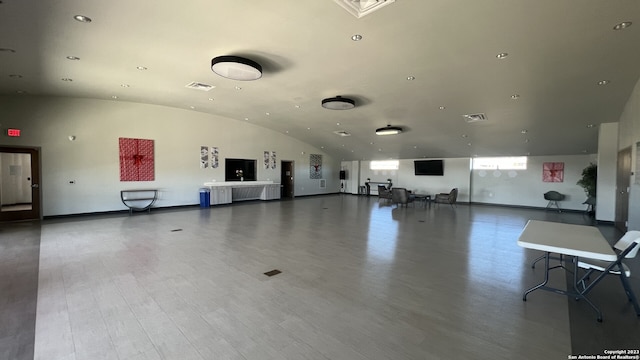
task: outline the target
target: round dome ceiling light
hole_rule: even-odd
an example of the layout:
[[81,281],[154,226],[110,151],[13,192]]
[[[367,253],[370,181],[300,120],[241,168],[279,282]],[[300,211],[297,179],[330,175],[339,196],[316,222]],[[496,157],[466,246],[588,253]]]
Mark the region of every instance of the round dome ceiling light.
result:
[[375,133],[377,134],[375,135],[393,135],[400,134],[403,130],[401,127],[388,125],[385,127],[376,129]]
[[219,56],[211,59],[211,69],[216,74],[229,79],[241,81],[250,81],[260,79],[262,76],[262,69],[261,65],[254,61],[249,59],[237,56]]
[[348,98],[344,98],[340,96],[335,96],[337,97],[323,99],[321,103],[323,108],[334,110],[346,110],[351,109],[355,107],[355,101]]

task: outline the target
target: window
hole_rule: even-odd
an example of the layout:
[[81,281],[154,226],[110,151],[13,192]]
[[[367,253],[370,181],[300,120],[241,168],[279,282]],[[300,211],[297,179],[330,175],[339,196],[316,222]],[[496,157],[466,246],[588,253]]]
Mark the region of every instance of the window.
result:
[[397,160],[385,160],[383,161],[371,161],[370,164],[370,169],[373,170],[398,170],[399,168],[399,161]]
[[485,158],[474,158],[472,161],[472,169],[475,170],[527,170],[527,157],[487,157]]

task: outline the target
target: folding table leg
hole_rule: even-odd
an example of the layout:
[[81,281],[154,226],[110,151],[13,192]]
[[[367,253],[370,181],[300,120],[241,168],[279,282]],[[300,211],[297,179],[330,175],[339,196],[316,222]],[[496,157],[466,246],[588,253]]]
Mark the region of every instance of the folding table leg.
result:
[[549,260],[550,254],[549,252],[545,252],[544,258],[545,262],[545,276],[543,282],[525,291],[523,295],[523,301],[524,301],[528,300],[526,298],[528,294],[535,290],[543,287],[548,283],[549,279]]

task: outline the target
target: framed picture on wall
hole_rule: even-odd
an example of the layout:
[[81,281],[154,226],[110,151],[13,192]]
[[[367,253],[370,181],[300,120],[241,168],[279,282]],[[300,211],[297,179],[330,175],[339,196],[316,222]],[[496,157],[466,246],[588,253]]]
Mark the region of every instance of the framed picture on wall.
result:
[[322,177],[322,155],[320,154],[310,154],[310,179],[321,179]]
[[564,168],[564,162],[544,162],[543,165],[543,182],[563,182]]

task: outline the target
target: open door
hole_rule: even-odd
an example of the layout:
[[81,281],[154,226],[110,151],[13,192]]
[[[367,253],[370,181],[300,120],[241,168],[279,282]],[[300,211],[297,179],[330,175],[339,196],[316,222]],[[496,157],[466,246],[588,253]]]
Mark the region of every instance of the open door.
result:
[[40,183],[40,165],[39,158],[40,153],[39,148],[15,147],[0,146],[0,221],[32,220],[41,218]]
[[629,197],[629,193],[631,170],[631,146],[618,152],[617,165],[616,196],[615,227],[624,233],[627,231],[628,221]]
[[281,163],[281,198],[290,198],[290,199],[294,198],[294,165],[293,161],[286,161],[282,160]]

